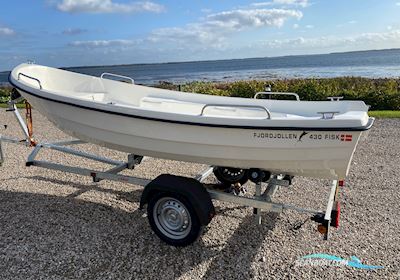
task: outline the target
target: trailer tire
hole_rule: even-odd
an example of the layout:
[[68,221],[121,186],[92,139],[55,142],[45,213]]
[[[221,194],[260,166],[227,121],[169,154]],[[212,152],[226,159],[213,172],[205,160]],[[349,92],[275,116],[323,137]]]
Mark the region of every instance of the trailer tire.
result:
[[215,176],[221,183],[225,185],[230,186],[233,184],[240,183],[240,185],[244,185],[248,180],[248,170],[244,169],[225,167],[214,167],[213,172]]
[[182,194],[171,192],[161,192],[150,195],[147,207],[147,214],[150,226],[160,239],[170,245],[181,247],[188,246],[197,240],[203,231],[203,227],[191,203]]

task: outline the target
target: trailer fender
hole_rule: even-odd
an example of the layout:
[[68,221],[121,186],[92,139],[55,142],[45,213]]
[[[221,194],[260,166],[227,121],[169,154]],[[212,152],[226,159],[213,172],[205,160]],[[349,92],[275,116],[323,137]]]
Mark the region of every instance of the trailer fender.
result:
[[185,197],[192,205],[202,225],[207,225],[215,215],[215,210],[210,196],[203,184],[196,180],[195,179],[167,174],[162,174],[146,185],[141,196],[140,205],[140,209],[143,209],[148,202],[152,195],[162,192],[169,193],[177,193]]

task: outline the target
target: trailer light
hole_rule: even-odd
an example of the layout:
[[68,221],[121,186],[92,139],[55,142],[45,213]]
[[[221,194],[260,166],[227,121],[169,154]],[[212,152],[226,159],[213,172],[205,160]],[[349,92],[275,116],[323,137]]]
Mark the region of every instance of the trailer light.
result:
[[320,233],[325,235],[326,234],[328,229],[327,228],[325,225],[321,224],[319,224],[317,228]]
[[339,201],[337,201],[335,206],[335,210],[332,210],[332,214],[331,216],[332,218],[331,222],[331,226],[338,228],[340,223],[340,205]]

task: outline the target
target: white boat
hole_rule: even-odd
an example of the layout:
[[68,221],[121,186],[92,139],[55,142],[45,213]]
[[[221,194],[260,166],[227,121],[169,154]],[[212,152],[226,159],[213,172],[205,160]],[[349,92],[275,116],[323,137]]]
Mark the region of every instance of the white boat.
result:
[[105,79],[106,73],[99,78],[44,66],[29,64],[21,64],[11,71],[9,81],[31,105],[63,131],[82,140],[120,151],[146,156],[244,169],[257,168],[277,174],[297,175],[311,177],[331,179],[344,179],[348,173],[352,157],[362,132],[368,130],[372,125],[375,119],[368,117],[368,106],[362,101],[311,101],[233,98],[181,92],[142,86],[113,80]]

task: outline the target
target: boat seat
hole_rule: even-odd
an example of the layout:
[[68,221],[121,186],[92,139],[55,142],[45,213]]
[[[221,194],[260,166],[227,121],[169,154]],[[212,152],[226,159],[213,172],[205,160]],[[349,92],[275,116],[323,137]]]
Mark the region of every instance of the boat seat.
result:
[[103,84],[98,78],[92,77],[92,78],[83,82],[79,84],[74,87],[73,92],[75,96],[82,99],[91,101],[104,102],[106,97],[107,97],[107,92]]
[[182,114],[199,115],[201,111],[205,104],[189,102],[172,99],[153,97],[145,97],[140,100],[140,107],[159,111],[168,112],[178,113]]
[[[173,99],[153,97],[143,97],[140,102],[140,107],[148,109],[166,112],[170,112],[182,114],[200,115],[202,111],[206,104],[190,102]],[[265,111],[259,108],[250,108],[236,107],[210,106],[204,109],[203,115],[210,117],[240,118],[259,119],[264,119],[268,117]],[[272,118],[283,118],[287,116],[286,114],[282,113],[276,113],[272,112],[271,115]]]
[[86,80],[79,84],[74,87],[74,91],[77,92],[97,93],[107,93],[107,90],[106,90],[102,81],[95,77],[93,77],[89,80]]

